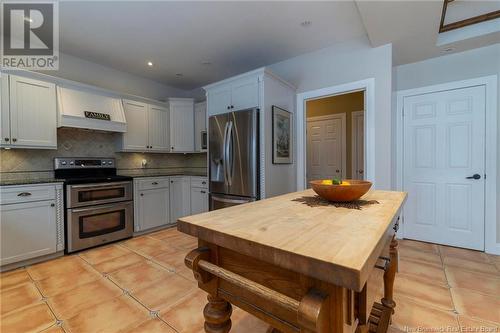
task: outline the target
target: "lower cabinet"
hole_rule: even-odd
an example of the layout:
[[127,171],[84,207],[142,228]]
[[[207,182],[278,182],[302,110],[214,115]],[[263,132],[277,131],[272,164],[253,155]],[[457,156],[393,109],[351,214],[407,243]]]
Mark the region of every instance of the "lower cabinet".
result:
[[171,208],[170,215],[170,219],[171,223],[176,223],[177,219],[181,217],[191,215],[191,193],[190,188],[191,180],[189,176],[174,176],[170,178],[170,204]]
[[208,192],[206,189],[200,188],[191,188],[191,213],[192,215],[202,213],[208,211]]
[[62,185],[45,185],[31,186],[7,186],[0,189],[2,203],[0,207],[0,231],[1,237],[0,266],[6,265],[51,254],[64,250],[64,232],[62,190]]
[[169,213],[170,212],[169,205],[169,187],[164,188],[152,189],[140,191],[138,197],[136,205],[137,212],[136,213],[135,231],[142,231],[168,224],[170,220]]
[[134,179],[134,231],[137,232],[145,231],[149,229],[170,224],[170,189],[169,177],[142,177]]

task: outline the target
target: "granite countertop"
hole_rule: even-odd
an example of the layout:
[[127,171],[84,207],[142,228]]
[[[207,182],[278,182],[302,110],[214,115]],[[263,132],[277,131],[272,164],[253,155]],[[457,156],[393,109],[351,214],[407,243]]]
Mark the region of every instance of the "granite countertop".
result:
[[26,178],[22,179],[0,179],[0,186],[19,185],[39,184],[48,183],[61,183],[65,180],[62,179],[50,178]]
[[[177,176],[196,176],[205,177],[207,176],[206,172],[200,171],[180,171],[158,170],[141,170],[140,172],[136,171],[118,171],[117,175],[123,176],[127,176],[135,178],[148,177]],[[0,178],[0,186],[23,185],[35,184],[50,183],[60,183],[64,182],[64,179],[57,179],[53,177],[43,177],[30,176],[23,178],[19,177],[8,179]]]
[[141,172],[133,171],[129,172],[125,171],[118,172],[118,175],[123,176],[129,176],[134,178],[151,177],[174,176],[195,176],[206,177],[208,173],[201,171],[165,171],[155,170],[147,171]]

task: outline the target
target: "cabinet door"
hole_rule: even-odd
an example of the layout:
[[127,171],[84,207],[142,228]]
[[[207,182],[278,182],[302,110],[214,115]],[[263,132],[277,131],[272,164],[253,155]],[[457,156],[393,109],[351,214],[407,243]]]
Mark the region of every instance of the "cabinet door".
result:
[[127,132],[122,134],[122,150],[146,151],[148,146],[148,105],[144,103],[128,100],[123,100],[123,104],[127,126]]
[[171,177],[170,184],[170,208],[171,216],[170,221],[174,223],[181,217],[191,215],[191,204],[190,181],[190,177]]
[[199,103],[195,104],[195,117],[194,115],[195,121],[194,119],[195,127],[195,151],[200,151],[202,150],[201,145],[201,133],[206,130],[207,126],[206,125],[206,102],[201,102],[203,103]]
[[10,144],[10,137],[11,139],[10,130],[10,126],[9,103],[9,86],[8,75],[4,73],[0,73],[0,145],[6,145]]
[[177,102],[170,105],[170,138],[171,152],[190,152],[194,151],[194,102]]
[[11,75],[10,76],[10,118],[11,142],[12,146],[42,148],[57,148],[57,122],[56,95],[55,84]]
[[205,212],[209,211],[208,210],[208,192],[206,189],[200,188],[191,188],[191,214],[197,214]]
[[229,84],[221,87],[210,90],[207,95],[207,101],[208,105],[207,110],[209,116],[230,112],[231,98],[231,87]]
[[149,150],[156,151],[169,151],[168,120],[168,109],[153,105],[150,105],[149,108],[148,120],[149,136]]
[[232,111],[241,110],[260,106],[259,105],[259,89],[258,78],[254,77],[255,78],[236,80],[231,85]]
[[16,204],[4,205],[0,206],[0,223],[1,245],[1,252],[0,265],[4,265],[45,255],[51,254],[56,252],[57,238],[55,201],[51,200],[49,201],[42,201]]
[[156,189],[146,190],[139,192],[138,201],[136,208],[138,212],[137,216],[139,219],[136,224],[139,230],[135,231],[141,231],[160,226],[165,225],[169,223],[169,188],[160,188]]

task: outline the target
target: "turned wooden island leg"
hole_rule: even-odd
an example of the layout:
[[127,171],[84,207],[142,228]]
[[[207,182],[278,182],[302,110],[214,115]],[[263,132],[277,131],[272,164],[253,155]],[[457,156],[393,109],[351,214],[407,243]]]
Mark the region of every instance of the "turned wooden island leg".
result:
[[232,307],[230,303],[221,298],[210,295],[207,296],[208,303],[205,307],[203,311],[205,320],[204,328],[206,333],[227,333],[230,331],[232,323],[230,318],[232,313]]
[[391,241],[390,246],[390,262],[389,267],[384,273],[384,296],[381,301],[383,305],[391,309],[393,314],[396,304],[393,298],[393,289],[394,285],[395,275],[398,269],[398,242],[395,235],[394,235]]

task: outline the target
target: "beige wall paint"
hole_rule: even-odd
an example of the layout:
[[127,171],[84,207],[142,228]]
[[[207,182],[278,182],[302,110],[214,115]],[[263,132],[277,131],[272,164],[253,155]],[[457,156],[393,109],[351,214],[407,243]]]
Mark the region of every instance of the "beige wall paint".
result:
[[333,114],[346,113],[346,174],[347,178],[352,178],[352,149],[351,145],[352,125],[352,112],[364,110],[364,91],[360,91],[351,93],[333,96],[309,101],[306,102],[306,114],[307,118],[330,115]]

